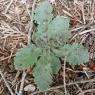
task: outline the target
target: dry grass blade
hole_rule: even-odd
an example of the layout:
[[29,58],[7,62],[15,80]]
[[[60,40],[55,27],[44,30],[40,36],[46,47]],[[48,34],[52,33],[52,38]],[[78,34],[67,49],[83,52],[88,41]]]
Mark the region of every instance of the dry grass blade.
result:
[[90,89],[86,90],[78,94],[78,95],[82,95],[89,92],[92,93],[90,92],[95,92],[95,89]]
[[[95,82],[95,79],[91,79],[89,80],[85,80],[72,82],[65,84],[68,86],[73,85],[86,83],[91,82]],[[47,91],[52,91],[56,89],[63,88],[64,88],[64,85],[59,85],[61,86],[57,86],[49,88]],[[31,94],[29,95],[35,95],[44,91],[37,91]]]
[[31,42],[31,36],[33,25],[34,13],[35,5],[37,0],[34,0],[32,6],[32,11],[31,16],[30,20],[31,18],[30,25],[28,36],[28,44],[32,43]]
[[26,75],[26,72],[23,71],[21,82],[21,83],[18,95],[23,95],[23,91],[24,83]]
[[15,1],[13,0],[11,0],[11,1],[7,7],[5,11],[5,13],[7,13],[9,8],[10,8],[11,4]]
[[5,78],[1,70],[0,69],[0,74],[2,78],[3,79],[5,84],[9,91],[11,95],[15,95],[14,94],[8,83]]
[[66,80],[65,76],[66,72],[65,69],[66,71],[66,63],[67,57],[65,55],[64,62],[63,73],[64,79],[63,77],[64,85],[64,91],[65,95],[67,95],[66,84]]

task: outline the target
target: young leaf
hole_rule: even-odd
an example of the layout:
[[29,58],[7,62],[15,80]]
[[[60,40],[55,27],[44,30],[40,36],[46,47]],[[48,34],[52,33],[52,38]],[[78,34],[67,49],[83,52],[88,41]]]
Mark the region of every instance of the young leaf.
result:
[[89,53],[85,47],[84,47],[80,44],[75,43],[71,45],[67,44],[65,45],[61,48],[56,50],[56,49],[53,50],[56,56],[59,57],[63,57],[67,56],[67,62],[69,62],[69,64],[76,65],[82,64],[88,61],[89,61],[89,56],[90,58]]
[[42,25],[38,25],[37,29],[38,31],[36,32],[40,32],[43,33],[47,32],[48,26],[50,24],[42,24],[44,25],[40,24]]
[[50,3],[46,0],[46,1],[41,2],[37,7],[35,11],[34,20],[40,25],[41,24],[50,23],[51,19],[52,21],[53,15],[52,13],[53,9]]
[[82,64],[86,62],[89,61],[90,55],[89,57],[89,53],[86,48],[79,44],[74,43],[74,44],[71,45],[71,50],[69,51],[68,58],[67,59],[70,64],[75,64],[73,65]]
[[52,38],[56,39],[58,36],[60,41],[60,38],[64,38],[62,39],[65,43],[71,36],[71,31],[69,29],[69,21],[71,21],[67,18],[62,17],[64,16],[56,16],[53,20],[49,25],[48,30],[48,34],[50,38]]
[[52,74],[56,74],[59,70],[61,66],[59,59],[56,57],[50,52],[45,52],[44,50],[43,55],[44,56],[41,56],[37,63],[35,69],[34,67],[34,71],[33,74],[35,78],[35,82],[40,90],[44,90],[48,89],[50,85],[52,82]]
[[53,51],[56,57],[62,57],[67,56],[71,48],[71,45],[67,44],[63,46],[58,49],[53,49]]
[[43,59],[42,57],[42,59],[38,61],[38,64],[37,62],[35,69],[34,67],[34,71],[33,74],[35,78],[35,82],[40,90],[44,91],[45,90],[49,88],[51,83],[52,83],[52,75],[51,77],[52,71],[51,66],[52,65],[43,63],[46,62],[46,59]]
[[61,67],[61,65],[59,59],[53,55],[51,57],[52,61],[51,62],[51,66],[53,74],[57,74]]
[[26,46],[28,47],[25,47],[19,50],[18,51],[16,54],[15,58],[14,59],[14,64],[16,69],[20,70],[24,70],[29,68],[33,66],[33,65],[37,60],[37,59],[41,54],[42,50],[41,52],[41,49],[37,48],[34,50],[31,49],[34,47],[30,46]]

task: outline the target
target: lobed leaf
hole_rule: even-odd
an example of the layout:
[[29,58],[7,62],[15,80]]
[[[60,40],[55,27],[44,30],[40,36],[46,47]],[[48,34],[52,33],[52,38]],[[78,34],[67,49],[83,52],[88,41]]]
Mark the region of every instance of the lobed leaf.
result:
[[52,21],[53,15],[52,13],[53,9],[51,5],[48,1],[43,1],[45,2],[41,2],[37,7],[35,11],[34,20],[40,25],[41,24],[50,23],[51,19]]
[[[50,39],[51,38],[59,40],[60,42],[60,38],[63,42],[66,42],[71,36],[71,31],[69,29],[69,21],[71,21],[67,18],[62,17],[64,16],[56,16],[49,25],[48,30],[48,34]],[[59,39],[57,39],[57,38],[58,38]]]
[[86,48],[79,44],[73,43],[75,44],[71,45],[71,50],[69,51],[68,58],[68,62],[71,64],[76,65],[79,64],[77,65],[85,63],[88,61],[89,61],[90,56],[88,50]]
[[58,58],[52,55],[51,58],[52,58],[51,65],[52,70],[53,74],[57,74],[61,67],[61,66],[60,62]]
[[43,52],[43,56],[41,56],[37,63],[35,69],[34,67],[34,71],[33,74],[35,78],[35,82],[40,90],[44,90],[43,91],[49,88],[51,83],[52,83],[52,74],[56,74],[59,70],[61,66],[60,67],[60,63],[59,59],[52,54],[48,52],[44,53],[46,52]]
[[39,48],[34,49],[36,50],[31,49],[34,47],[30,46],[26,46],[28,47],[25,47],[19,50],[18,51],[16,54],[15,58],[14,59],[14,64],[16,69],[20,70],[24,70],[29,68],[32,67],[35,62],[37,62],[37,58],[41,55],[42,50]]
[[62,47],[63,48],[53,50],[56,56],[59,57],[63,57],[67,56],[67,61],[70,63],[68,64],[77,65],[82,64],[90,60],[88,59],[90,58],[88,50],[80,44],[75,43],[71,45],[67,44]]
[[51,77],[52,73],[51,65],[50,64],[46,64],[43,62],[46,62],[46,59],[41,60],[43,59],[41,59],[36,65],[36,68],[35,66],[33,74],[35,78],[35,80],[34,80],[37,85],[39,89],[43,91],[49,88],[51,83],[52,83],[52,75]]

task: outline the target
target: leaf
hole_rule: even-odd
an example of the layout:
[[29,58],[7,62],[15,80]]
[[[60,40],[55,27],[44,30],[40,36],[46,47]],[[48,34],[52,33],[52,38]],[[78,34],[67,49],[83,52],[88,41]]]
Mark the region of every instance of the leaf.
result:
[[47,43],[47,39],[46,34],[41,32],[42,31],[38,31],[32,35],[33,42],[35,42],[35,44],[39,47],[44,47]]
[[55,55],[55,56],[60,57],[62,57],[67,56],[71,48],[71,45],[67,44],[57,49],[53,49],[53,51]]
[[40,48],[36,48],[35,50],[31,49],[34,47],[30,46],[26,46],[28,47],[25,47],[19,50],[18,51],[16,54],[15,58],[14,59],[14,64],[16,69],[20,70],[24,70],[29,68],[33,66],[33,65],[37,60],[37,58],[41,55],[41,51],[42,52]]
[[[65,18],[64,16],[57,16],[53,19],[53,21],[51,22],[52,25],[57,27],[53,27],[52,29],[56,30],[56,31],[61,31],[62,32],[63,29],[69,29],[69,22],[70,22],[70,19],[69,18]],[[57,26],[60,26],[60,27]],[[61,28],[60,28],[61,27]]]
[[[48,1],[43,1],[45,2],[40,3],[38,7],[36,8],[35,13],[35,17],[34,17],[36,22],[38,23],[37,30],[37,32],[33,34],[33,39],[35,42],[35,43],[40,45],[40,43],[42,47],[42,44],[47,43],[48,43],[52,46],[56,46],[58,47],[60,45],[64,45],[68,40],[71,36],[71,30],[69,29],[69,25],[70,19],[66,18],[65,18],[62,16],[56,16],[53,20],[53,16],[52,11],[53,9],[51,5]],[[50,43],[52,43],[50,42],[55,43],[51,45]],[[49,13],[48,15],[46,14]],[[46,17],[47,16],[49,17]]]
[[44,50],[43,55],[44,56],[41,56],[37,63],[35,69],[34,67],[34,71],[33,74],[35,78],[35,82],[40,90],[44,91],[48,89],[49,88],[51,83],[52,83],[52,74],[56,74],[59,70],[61,66],[59,59],[56,57],[50,52],[45,52]]
[[42,33],[47,32],[48,26],[50,24],[40,24],[42,25],[38,25],[37,29],[38,31],[36,32],[41,32]]
[[90,56],[89,53],[85,47],[84,47],[80,44],[75,43],[71,45],[67,44],[63,46],[63,47],[59,49],[55,49],[53,50],[56,56],[59,57],[63,57],[67,56],[67,62],[70,62],[68,63],[73,65],[82,64],[88,61],[89,61]]
[[50,23],[51,19],[52,21],[53,15],[52,13],[53,9],[51,5],[48,1],[44,1],[40,3],[37,7],[35,11],[34,20],[40,25],[41,24]]
[[57,74],[61,67],[61,66],[60,62],[58,58],[52,55],[51,57],[52,61],[51,62],[51,66],[53,74]]
[[69,29],[69,21],[71,21],[67,18],[62,17],[64,16],[58,16],[53,19],[53,20],[49,25],[48,30],[48,34],[50,39],[53,38],[51,39],[55,39],[60,42],[65,43],[71,36],[71,31]]
[[52,83],[52,75],[51,77],[52,72],[51,65],[49,64],[45,64],[46,60],[45,58],[44,60],[44,57],[40,59],[36,65],[36,68],[35,66],[33,74],[35,78],[35,82],[40,90],[44,91],[49,88],[51,83]]
[[82,64],[86,62],[89,61],[90,56],[89,53],[86,48],[79,44],[73,43],[75,44],[71,45],[71,50],[69,51],[68,58],[67,58],[69,63],[75,65],[76,65],[79,64],[77,65]]
[[[89,60],[89,53],[86,48],[82,46],[81,44],[74,43],[74,44],[70,45],[70,46],[65,45],[63,48],[64,48],[64,49],[66,52],[65,52],[65,56],[67,56],[67,60],[70,64],[77,65],[77,64],[82,64],[86,62]],[[67,51],[66,50],[67,49]],[[67,52],[67,53],[66,53]]]

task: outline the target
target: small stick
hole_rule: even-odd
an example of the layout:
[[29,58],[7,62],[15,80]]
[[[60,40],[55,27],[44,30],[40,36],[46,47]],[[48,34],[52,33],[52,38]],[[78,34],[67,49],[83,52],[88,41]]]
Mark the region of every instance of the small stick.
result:
[[9,91],[11,95],[15,95],[14,94],[8,83],[5,78],[1,70],[0,69],[0,74],[5,83],[5,84]]
[[63,6],[69,11],[71,9],[69,8],[68,7],[64,2],[63,0],[59,0],[59,1],[62,5]]
[[95,89],[87,89],[89,90],[85,90],[78,94],[78,95],[82,95],[88,92],[95,92]]
[[[82,93],[82,89],[80,88],[78,84],[75,84],[81,93]],[[82,95],[84,95],[83,93]]]
[[15,0],[11,0],[11,1],[5,10],[5,15],[8,11],[8,10],[13,2]]
[[71,39],[70,42],[76,37],[79,35],[81,35],[91,32],[89,33],[93,33],[95,30],[93,27],[92,29],[86,30],[85,30],[81,32],[76,33]]
[[[85,72],[81,70],[77,70],[75,71],[69,68],[67,68],[65,69],[73,72],[76,73],[83,73]],[[87,68],[87,72],[92,73],[94,73],[95,71],[89,70]]]
[[33,1],[32,10],[31,16],[30,20],[31,18],[30,25],[28,36],[28,46],[31,42],[31,36],[33,25],[34,14],[34,10],[36,2],[36,0]]
[[81,3],[81,7],[82,13],[83,23],[86,24],[85,18],[84,7],[84,2]]
[[23,71],[21,82],[21,83],[18,95],[23,95],[22,92],[23,92],[23,88],[26,75],[26,73],[27,72]]
[[4,92],[4,87],[0,92],[0,95],[2,95],[3,90]]
[[[90,82],[95,82],[95,79],[92,79],[88,80],[84,80],[72,82],[65,84],[69,86],[70,85],[80,84]],[[63,85],[59,85],[61,86],[52,87],[47,90],[47,91],[51,91],[56,89],[63,88],[65,86]],[[29,95],[35,95],[44,91],[37,91],[31,94]]]
[[89,32],[94,32],[95,30],[95,28],[91,28],[93,29],[85,30],[79,33],[79,35],[82,35]]
[[5,60],[11,58],[9,57],[14,57],[15,55],[15,54],[11,56],[10,55],[0,60],[0,62],[4,61]]
[[64,62],[64,66],[63,71],[64,81],[63,79],[64,83],[64,89],[65,95],[67,95],[66,84],[66,80],[65,76],[66,72],[65,71],[66,67],[66,63],[67,57],[65,55]]
[[82,38],[81,42],[79,43],[82,44],[84,42],[89,35],[90,34],[85,34]]
[[44,94],[47,95],[48,95],[46,91]]
[[83,70],[88,79],[90,78],[89,75],[88,75],[86,70]]
[[92,5],[91,16],[90,20],[94,20],[94,10],[95,0],[91,3],[94,3]]
[[17,79],[20,74],[20,71],[17,71],[16,75],[13,81],[12,82],[12,86],[16,81]]
[[63,9],[62,8],[63,13],[72,18],[73,18],[73,17],[70,13]]
[[16,83],[15,91],[15,95],[18,95],[18,90],[17,92],[18,87]]

